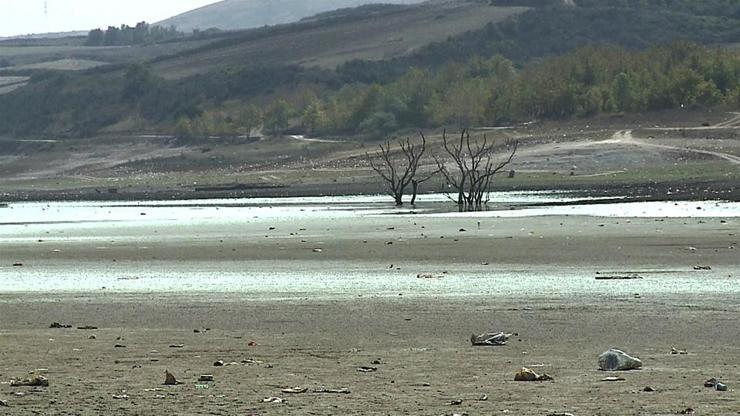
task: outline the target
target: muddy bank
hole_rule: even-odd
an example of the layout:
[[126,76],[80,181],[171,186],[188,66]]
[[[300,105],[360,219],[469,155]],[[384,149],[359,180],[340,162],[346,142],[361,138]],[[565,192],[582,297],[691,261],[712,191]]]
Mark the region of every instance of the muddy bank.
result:
[[[195,299],[174,297],[26,296],[21,300],[5,295],[0,297],[2,368],[0,372],[3,382],[35,370],[49,379],[50,387],[30,388],[0,384],[0,398],[10,406],[2,410],[7,416],[40,413],[49,415],[114,413],[119,415],[222,414],[448,414],[452,413],[538,415],[558,413],[623,415],[646,414],[675,414],[691,407],[699,414],[732,415],[737,413],[740,350],[736,342],[740,319],[738,297],[617,298],[598,296],[571,298],[468,298],[460,300],[384,300],[260,302],[245,296],[223,298],[206,294]],[[615,345],[644,360],[643,370],[617,374],[625,381],[602,382],[609,375],[597,370],[597,355]],[[470,334],[491,330],[517,332],[506,347],[471,347]],[[554,376],[555,382],[531,383],[513,381],[515,372],[524,366]],[[53,321],[100,327],[94,330],[48,329]],[[721,393],[702,386],[709,377],[718,377],[731,388]],[[165,369],[175,374],[183,385],[163,386]],[[314,393],[320,389],[347,389],[347,394]],[[281,390],[297,387],[308,392],[294,395]],[[672,346],[689,352],[685,355],[670,355]],[[203,373],[213,375],[214,382],[197,381]],[[284,399],[284,403],[264,403],[269,396]],[[372,367],[375,371],[359,372],[359,367]],[[213,365],[223,359],[224,367]]]
[[[273,185],[249,184],[229,184],[199,188],[176,189],[90,188],[59,190],[24,190],[0,192],[0,200],[5,202],[28,201],[117,201],[211,199],[263,197],[300,197],[380,194],[386,191],[376,182],[371,183],[340,183],[316,185],[295,184]],[[717,200],[740,201],[740,187],[735,180],[726,181],[687,182],[645,182],[611,184],[607,183],[595,184],[574,184],[566,182],[557,185],[557,189],[582,197],[619,197],[631,201],[690,200]],[[507,185],[503,179],[493,187],[491,191],[552,191],[551,185],[539,186],[535,184],[525,185]],[[434,193],[444,190],[428,186],[426,192]]]

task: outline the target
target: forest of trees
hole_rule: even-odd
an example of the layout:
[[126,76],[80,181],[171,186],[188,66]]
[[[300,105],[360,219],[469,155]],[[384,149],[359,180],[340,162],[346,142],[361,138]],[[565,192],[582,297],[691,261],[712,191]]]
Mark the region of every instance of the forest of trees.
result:
[[[686,43],[677,43],[667,47],[656,47],[639,53],[616,47],[584,48],[563,56],[550,58],[518,70],[511,61],[499,56],[487,59],[473,58],[465,62],[450,64],[437,70],[410,69],[404,76],[389,84],[347,85],[334,92],[327,92],[320,98],[309,89],[301,99],[289,102],[282,98],[266,105],[264,122],[269,133],[277,133],[288,125],[285,116],[277,126],[270,115],[277,108],[305,132],[313,134],[362,134],[375,137],[382,137],[400,128],[446,126],[456,127],[498,124],[535,119],[563,119],[589,116],[601,113],[650,111],[674,108],[709,107],[720,105],[737,108],[740,104],[740,54]],[[243,131],[239,114],[244,111],[238,107],[230,112],[217,108],[185,121],[199,127],[201,134],[221,134]]]

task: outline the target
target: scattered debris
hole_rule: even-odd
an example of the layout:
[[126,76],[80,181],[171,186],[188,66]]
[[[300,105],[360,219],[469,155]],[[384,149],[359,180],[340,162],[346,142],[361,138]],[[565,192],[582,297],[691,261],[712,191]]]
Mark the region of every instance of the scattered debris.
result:
[[637,274],[629,274],[625,275],[598,275],[596,276],[596,280],[638,280],[643,279],[643,277]]
[[276,404],[285,403],[286,401],[285,399],[278,397],[270,397],[263,399],[264,404],[265,403],[272,403]]
[[120,400],[128,400],[129,398],[129,396],[127,394],[123,393],[118,395],[113,395],[113,399]]
[[612,348],[600,355],[598,359],[599,363],[599,369],[603,371],[623,371],[639,369],[641,368],[643,364],[641,360],[633,357],[620,350]]
[[524,381],[528,382],[537,381],[554,381],[553,377],[547,374],[539,375],[532,370],[525,367],[523,367],[520,371],[516,373],[514,380],[517,381]]
[[462,405],[463,401],[462,399],[455,399],[450,402],[450,405],[455,406],[457,406]]
[[48,327],[51,329],[65,329],[72,328],[73,326],[69,324],[63,324],[58,322],[54,322]]
[[169,345],[169,348],[176,349],[181,349],[185,347],[185,345],[183,344],[173,344]]
[[317,248],[313,249],[313,252],[316,253],[322,253],[323,251],[324,250],[320,248]]
[[650,386],[646,386],[643,390],[645,392],[655,392],[656,390],[656,389]]
[[376,367],[362,366],[358,368],[357,371],[365,373],[374,372],[375,372],[379,369]]
[[15,263],[14,262],[13,267],[23,267],[23,263]]
[[6,402],[8,401],[0,400],[0,407],[9,407],[9,404]]
[[709,380],[705,381],[704,386],[710,388],[714,388],[715,390],[722,391],[727,391],[727,387],[726,385],[715,378],[710,378]]
[[613,382],[622,381],[626,381],[626,379],[622,377],[606,377],[600,380],[603,382]]
[[213,382],[214,380],[214,376],[210,374],[203,374],[205,375],[201,375],[198,380],[200,382]]
[[416,277],[420,279],[440,279],[444,277],[443,275],[436,275],[432,273],[418,273]]
[[671,354],[674,355],[686,355],[689,353],[685,350],[680,350],[672,347],[671,350]]
[[167,370],[165,373],[165,382],[162,384],[170,386],[173,385],[178,385],[183,384],[183,383],[177,380],[174,375]]
[[79,330],[98,330],[99,328],[95,326],[81,326],[76,328]]
[[555,413],[550,413],[546,416],[575,416],[571,413],[557,412]]
[[321,387],[316,389],[315,390],[314,388],[313,393],[320,394],[349,394],[352,392],[347,388],[329,388]]
[[693,267],[693,270],[698,271],[709,271],[713,269],[709,266],[702,266],[698,265]]
[[97,336],[93,334],[92,336],[91,334],[88,338],[89,340],[93,340],[97,339]]
[[15,387],[19,386],[32,387],[48,387],[49,383],[48,379],[43,376],[38,375],[32,378],[19,380],[15,379],[10,381],[10,386]]
[[479,335],[472,334],[470,339],[472,346],[501,346],[505,345],[508,340],[513,334],[507,334],[503,332],[490,332]]
[[488,396],[485,394],[481,394],[483,395],[479,396],[478,401],[488,401]]
[[116,348],[126,348],[126,345],[121,344],[117,344],[113,347]]
[[282,393],[291,394],[302,394],[307,392],[309,388],[295,387],[293,388],[286,388],[281,390]]
[[695,410],[693,408],[689,407],[685,409],[677,412],[675,413],[678,414],[682,414],[686,415],[691,414],[695,414]]
[[247,345],[251,347],[253,347],[258,346],[257,342],[253,341],[249,341]]

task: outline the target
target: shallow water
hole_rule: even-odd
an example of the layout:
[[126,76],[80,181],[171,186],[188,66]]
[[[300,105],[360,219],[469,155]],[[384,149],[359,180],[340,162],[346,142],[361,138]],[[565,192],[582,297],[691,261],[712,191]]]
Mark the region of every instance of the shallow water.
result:
[[[77,227],[99,227],[105,224],[149,224],[153,225],[171,223],[213,224],[236,223],[247,221],[329,219],[333,218],[412,213],[436,216],[499,217],[518,217],[564,215],[615,217],[675,218],[740,217],[740,202],[701,201],[693,202],[643,202],[595,204],[587,203],[600,198],[575,198],[559,192],[502,192],[492,194],[489,210],[480,212],[454,212],[454,204],[443,194],[421,195],[416,207],[395,208],[388,197],[383,195],[330,197],[222,199],[174,201],[118,202],[86,202],[12,203],[6,208],[0,209],[0,236],[5,235],[15,227],[36,225],[73,224]],[[563,206],[528,206],[552,203],[574,203],[581,200],[586,203]]]
[[[671,273],[646,273],[643,281],[595,281],[593,269],[512,265],[498,265],[494,268],[465,265],[445,265],[455,272],[440,279],[416,279],[419,265],[406,265],[402,271],[388,270],[386,264],[354,262],[323,262],[191,261],[175,262],[159,261],[106,263],[98,262],[69,262],[51,260],[17,268],[0,265],[0,293],[33,292],[167,293],[184,292],[241,293],[257,298],[388,296],[457,296],[482,295],[511,296],[574,296],[591,293],[628,297],[635,293],[740,293],[740,287],[730,276],[738,270],[717,270],[701,273],[681,269]],[[219,233],[248,228],[264,230],[268,225],[326,223],[342,219],[375,226],[385,224],[389,219],[412,214],[411,209],[394,207],[387,196],[349,196],[343,197],[286,198],[181,201],[12,203],[6,208],[0,208],[0,259],[4,247],[36,244],[38,238],[51,241],[58,245],[85,243],[97,251],[123,241],[143,245],[168,243],[183,244],[205,238],[218,238]],[[425,216],[440,218],[512,218],[557,216],[716,218],[740,218],[740,204],[731,202],[663,202],[584,204],[545,207],[527,205],[571,201],[576,199],[556,192],[494,193],[491,210],[482,212],[439,212],[454,207],[445,195],[423,195],[413,212],[414,218]]]
[[52,293],[161,293],[204,292],[217,294],[238,293],[254,299],[284,299],[306,297],[314,299],[329,299],[363,297],[447,297],[470,296],[529,297],[566,297],[597,294],[608,297],[654,296],[673,294],[740,294],[740,285],[723,270],[704,272],[685,270],[640,270],[641,280],[596,280],[593,271],[582,268],[510,265],[496,265],[495,269],[466,265],[449,265],[452,272],[433,279],[419,279],[410,267],[402,267],[402,271],[388,269],[386,264],[334,262],[292,262],[281,264],[263,261],[246,262],[151,262],[144,268],[135,263],[101,264],[58,263],[53,265],[24,267],[10,273],[0,270],[0,291],[5,293],[39,292]]

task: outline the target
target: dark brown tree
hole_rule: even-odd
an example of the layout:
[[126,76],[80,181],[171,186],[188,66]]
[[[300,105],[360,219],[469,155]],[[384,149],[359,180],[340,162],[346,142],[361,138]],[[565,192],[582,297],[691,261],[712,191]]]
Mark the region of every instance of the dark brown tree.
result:
[[419,165],[426,150],[426,138],[421,134],[421,144],[413,144],[408,137],[398,142],[399,151],[392,149],[391,141],[387,141],[379,146],[379,150],[373,154],[365,153],[371,168],[385,181],[389,193],[394,199],[397,206],[403,206],[403,198],[409,185],[412,185],[412,194],[411,205],[415,203],[419,185],[432,177],[437,171],[432,172],[422,177],[417,177]]
[[[473,210],[481,209],[483,205],[487,203],[491,184],[495,175],[503,171],[505,167],[511,163],[518,149],[518,141],[508,140],[499,146],[495,140],[489,140],[485,134],[478,140],[472,139],[467,129],[463,129],[458,140],[449,140],[445,131],[443,135],[443,147],[452,160],[454,167],[449,169],[444,159],[435,155],[438,170],[457,193],[456,199],[452,198],[462,209]],[[508,157],[496,163],[496,153],[504,150],[508,152]]]

